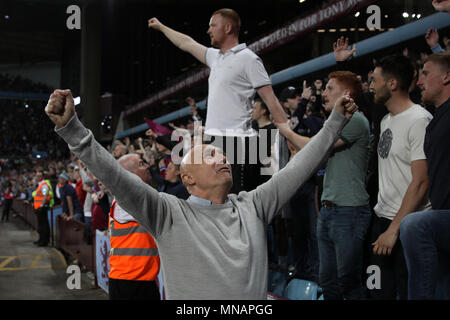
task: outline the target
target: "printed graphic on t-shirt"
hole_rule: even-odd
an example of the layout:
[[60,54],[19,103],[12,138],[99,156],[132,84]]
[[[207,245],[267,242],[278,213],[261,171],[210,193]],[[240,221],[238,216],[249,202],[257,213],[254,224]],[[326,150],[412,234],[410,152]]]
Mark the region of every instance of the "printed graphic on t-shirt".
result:
[[392,131],[388,128],[382,134],[379,142],[378,149],[378,153],[381,158],[386,159],[388,156],[392,145],[393,135]]

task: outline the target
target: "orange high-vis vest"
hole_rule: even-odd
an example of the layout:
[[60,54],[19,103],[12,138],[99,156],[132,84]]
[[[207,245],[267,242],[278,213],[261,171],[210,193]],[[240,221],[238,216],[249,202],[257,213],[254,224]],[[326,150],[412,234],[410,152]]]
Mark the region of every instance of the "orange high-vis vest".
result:
[[[35,192],[34,201],[34,209],[36,210],[38,209],[45,204],[45,202],[49,201],[51,197],[50,194],[50,190],[45,180],[43,180],[38,186]],[[43,192],[43,187],[46,186],[47,188],[47,192]]]
[[119,223],[114,217],[114,213],[116,205],[116,201],[114,199],[110,212],[109,228],[110,234],[110,242],[111,248],[109,260],[110,266],[109,278],[118,279],[129,280],[152,281],[156,279],[160,268],[160,261],[157,246],[152,236],[140,225],[136,222]]

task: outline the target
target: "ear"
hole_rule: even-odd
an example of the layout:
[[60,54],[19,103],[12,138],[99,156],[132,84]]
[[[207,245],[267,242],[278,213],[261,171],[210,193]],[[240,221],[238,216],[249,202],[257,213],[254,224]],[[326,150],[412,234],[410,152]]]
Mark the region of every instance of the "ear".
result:
[[191,186],[195,185],[195,180],[192,175],[191,175],[188,173],[183,173],[181,176],[181,178],[183,182],[186,186]]
[[393,78],[392,78],[388,80],[386,84],[388,88],[390,91],[394,91],[398,89],[399,86],[398,81],[397,79]]
[[349,89],[345,89],[344,91],[344,95],[350,95],[350,90]]
[[444,85],[448,85],[450,82],[450,71],[448,71],[444,73],[442,77],[443,83]]
[[232,32],[232,24],[231,22],[227,22],[225,25],[225,33],[227,34],[231,34]]

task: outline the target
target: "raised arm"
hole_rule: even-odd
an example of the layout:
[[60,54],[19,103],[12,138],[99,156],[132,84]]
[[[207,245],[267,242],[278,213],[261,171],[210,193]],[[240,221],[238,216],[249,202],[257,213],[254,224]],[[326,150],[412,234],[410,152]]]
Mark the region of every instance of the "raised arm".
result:
[[279,101],[275,95],[273,91],[273,89],[271,85],[267,85],[257,88],[258,95],[260,96],[267,106],[275,122],[283,123],[287,122],[287,118],[285,113]]
[[70,90],[55,90],[50,99],[45,109],[46,113],[56,126],[56,131],[68,144],[70,149],[103,184],[116,198],[121,207],[131,214],[140,224],[147,228],[154,237],[158,237],[163,231],[170,226],[170,204],[168,200],[148,185],[143,182],[138,176],[122,168],[110,153],[95,140],[91,131],[85,128],[78,119],[76,115],[72,96]]
[[[299,135],[290,128],[289,123],[285,122],[287,123],[275,123],[276,126],[279,130],[281,135],[282,135],[298,150],[302,149],[307,146],[306,145],[312,141],[312,138],[311,138],[304,136]],[[338,148],[342,147],[345,143],[341,138],[338,138],[334,144],[333,143],[333,148]]]
[[327,155],[330,148],[333,144],[348,119],[350,119],[357,108],[348,96],[339,98],[329,118],[325,123],[323,128],[319,132],[310,142],[307,146],[297,153],[287,166],[277,173],[267,182],[261,185],[256,189],[250,193],[261,219],[267,223],[269,223],[282,206],[286,204],[300,186],[311,176],[318,166]]
[[154,17],[148,20],[148,26],[163,33],[172,43],[180,49],[191,54],[198,60],[204,64],[206,64],[206,53],[207,47],[200,44],[194,40],[189,36],[174,30],[168,27],[161,23],[158,19]]
[[349,39],[342,36],[342,37],[338,38],[336,42],[333,43],[333,49],[336,62],[341,62],[345,61],[351,57],[356,51],[355,44],[350,50],[349,47]]
[[432,3],[432,4],[435,9],[435,10],[445,12],[450,13],[450,0],[433,0]]

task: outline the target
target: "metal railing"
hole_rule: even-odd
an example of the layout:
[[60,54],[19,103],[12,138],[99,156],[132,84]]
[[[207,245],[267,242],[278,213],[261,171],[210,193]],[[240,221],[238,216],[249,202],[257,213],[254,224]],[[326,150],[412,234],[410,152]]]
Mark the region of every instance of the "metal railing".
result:
[[[51,245],[78,260],[78,263],[85,267],[89,271],[96,273],[95,260],[95,232],[91,232],[91,244],[86,243],[84,235],[86,225],[83,223],[75,220],[67,221],[59,214],[63,212],[60,207],[54,207],[49,210],[49,219],[50,229]],[[21,199],[14,199],[12,207],[15,212],[29,225],[36,230],[38,229],[37,217],[32,204]]]

